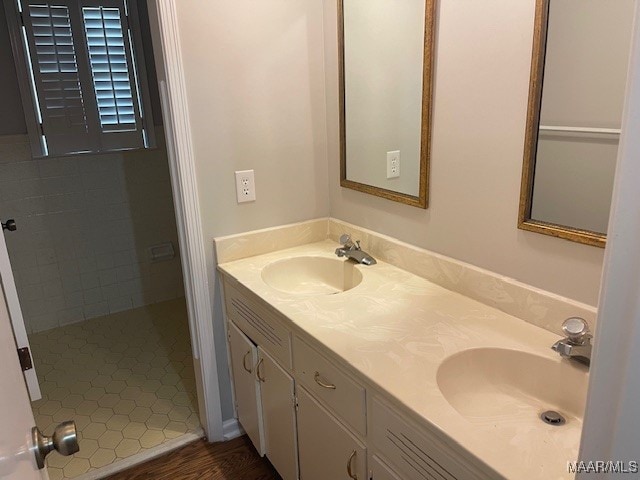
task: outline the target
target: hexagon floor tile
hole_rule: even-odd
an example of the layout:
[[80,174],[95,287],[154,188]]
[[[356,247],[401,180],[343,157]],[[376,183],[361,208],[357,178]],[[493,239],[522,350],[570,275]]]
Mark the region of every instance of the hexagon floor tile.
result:
[[51,480],[72,478],[159,445],[168,440],[200,429],[200,423],[197,413],[196,391],[185,301],[177,299],[105,316],[31,335],[29,338],[43,397],[32,404],[37,426],[49,436],[57,424],[64,420],[75,419],[80,443],[80,452],[69,458],[53,453],[46,459]]

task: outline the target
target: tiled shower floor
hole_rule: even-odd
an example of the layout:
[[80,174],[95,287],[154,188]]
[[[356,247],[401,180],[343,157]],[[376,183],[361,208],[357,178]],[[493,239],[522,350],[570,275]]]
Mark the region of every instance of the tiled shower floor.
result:
[[37,426],[48,436],[59,422],[72,419],[76,422],[81,450],[69,458],[53,453],[46,458],[50,480],[72,478],[157,446],[168,440],[199,430],[200,424],[197,414],[196,392],[186,309],[184,299],[177,299],[105,316],[35,334],[29,336],[43,398],[32,404]]

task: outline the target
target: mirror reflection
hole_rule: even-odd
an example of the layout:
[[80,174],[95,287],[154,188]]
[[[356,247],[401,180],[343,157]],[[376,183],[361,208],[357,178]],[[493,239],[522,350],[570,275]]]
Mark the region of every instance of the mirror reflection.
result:
[[534,46],[520,218],[520,228],[536,231],[602,247],[605,242],[619,139],[634,12],[634,0],[547,0],[538,2]]
[[339,5],[341,114],[341,185],[425,208],[428,165],[429,117],[431,90],[431,61],[433,1],[417,0],[340,0]]

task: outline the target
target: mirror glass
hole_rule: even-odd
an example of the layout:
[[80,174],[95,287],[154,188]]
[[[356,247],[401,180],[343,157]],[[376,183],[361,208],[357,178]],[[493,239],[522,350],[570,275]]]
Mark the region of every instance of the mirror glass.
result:
[[431,90],[431,72],[433,36],[433,0],[339,0],[339,28],[341,124],[341,185],[424,208],[427,206],[427,187]]
[[634,12],[634,0],[538,0],[535,33],[519,227],[593,245],[604,246],[607,228],[619,139]]

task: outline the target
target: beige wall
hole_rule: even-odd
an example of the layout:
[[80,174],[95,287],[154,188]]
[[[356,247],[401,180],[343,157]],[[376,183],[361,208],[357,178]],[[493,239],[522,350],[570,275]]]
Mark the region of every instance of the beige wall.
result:
[[[229,384],[220,297],[214,293],[215,275],[212,238],[219,236],[329,215],[328,196],[323,58],[322,3],[316,0],[273,0],[267,1],[233,0],[210,2],[183,0],[177,2],[180,36],[197,173],[203,232],[215,312],[214,326],[222,386]],[[234,170],[255,169],[257,202],[236,204]],[[232,417],[229,390],[223,387],[223,419]]]
[[[203,221],[206,238],[311,218],[328,214],[322,30],[322,5],[314,0],[290,2],[286,0],[261,2],[247,0],[219,1],[209,7],[195,0],[177,1],[187,91]],[[257,201],[243,204],[236,203],[234,170],[255,169]]]
[[596,305],[604,250],[516,229],[517,221],[535,1],[489,0],[484,1],[439,2],[437,29],[430,193],[430,208],[426,211],[394,203],[340,187],[338,183],[338,126],[335,24],[336,20],[335,1],[325,1],[325,45],[327,89],[327,117],[331,216],[399,238],[408,242],[497,272],[536,286],[592,305]]

